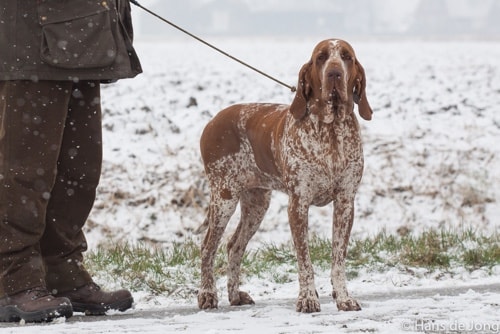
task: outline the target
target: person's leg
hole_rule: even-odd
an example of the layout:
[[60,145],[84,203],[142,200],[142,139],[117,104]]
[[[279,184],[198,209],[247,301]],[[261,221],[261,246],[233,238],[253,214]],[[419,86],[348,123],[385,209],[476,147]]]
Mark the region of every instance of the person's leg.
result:
[[68,91],[72,83],[17,81],[0,82],[0,310],[0,321],[14,321],[21,318],[30,321],[40,321],[53,318],[57,313],[70,317],[72,310],[68,300],[64,298],[54,298],[48,294],[46,290],[44,266],[39,243],[45,229],[46,207],[50,197],[50,193],[55,181],[56,167],[69,98]]
[[102,160],[102,138],[100,92],[99,82],[87,82],[75,83],[69,104],[68,114],[57,166],[57,175],[47,208],[45,233],[41,240],[41,249],[46,267],[46,281],[48,289],[55,295],[70,298],[74,312],[83,312],[96,315],[103,314],[109,309],[126,310],[132,306],[133,299],[129,291],[123,290],[104,292],[95,284],[83,265],[83,253],[87,248],[86,240],[82,230],[93,205],[100,176]]
[[40,254],[39,242],[45,230],[46,209],[55,180],[57,162],[69,97],[65,92],[68,88],[55,83],[36,83],[29,81],[9,81],[0,83],[0,219],[0,239],[0,295],[13,293],[46,284],[42,258]]
[[62,291],[67,291],[85,285],[93,280],[82,265],[83,259],[82,253],[87,249],[86,240],[82,230],[93,205],[100,176],[102,159],[102,140],[100,94],[100,87],[98,82],[89,82],[85,81],[74,85],[68,107],[68,114],[57,164],[57,176],[51,192],[47,208],[45,232],[40,242],[47,273],[46,279],[49,290],[55,293]]

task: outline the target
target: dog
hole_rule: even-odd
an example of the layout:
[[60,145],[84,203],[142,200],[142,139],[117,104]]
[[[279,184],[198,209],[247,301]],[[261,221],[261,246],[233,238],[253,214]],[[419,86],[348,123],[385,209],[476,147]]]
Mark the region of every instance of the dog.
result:
[[246,246],[259,227],[268,208],[273,190],[281,191],[289,195],[288,214],[290,227],[297,258],[300,290],[296,305],[296,312],[310,313],[320,311],[320,302],[315,287],[313,270],[308,247],[308,212],[310,205],[323,206],[333,202],[334,208],[332,244],[332,261],[331,278],[337,309],[345,311],[361,310],[359,303],[349,295],[346,287],[345,260],[354,214],[354,199],[362,176],[364,165],[362,145],[358,121],[354,113],[354,104],[358,105],[359,115],[366,120],[371,120],[373,112],[366,97],[366,81],[364,69],[358,60],[352,47],[348,42],[338,39],[320,41],[314,49],[310,60],[300,68],[297,90],[291,105],[256,103],[233,105],[219,112],[205,127],[200,140],[201,154],[210,188],[210,201],[206,218],[202,225],[207,229],[202,245],[201,264],[201,286],[198,292],[198,306],[202,309],[218,308],[218,300],[213,270],[216,252],[227,224],[239,203],[241,211],[241,219],[227,246],[228,251],[227,286],[230,305],[255,304],[249,294],[240,290],[240,267]]

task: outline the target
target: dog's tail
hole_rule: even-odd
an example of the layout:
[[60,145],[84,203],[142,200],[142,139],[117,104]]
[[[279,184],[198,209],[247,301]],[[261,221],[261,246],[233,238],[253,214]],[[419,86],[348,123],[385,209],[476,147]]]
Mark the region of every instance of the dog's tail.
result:
[[207,217],[202,224],[194,231],[194,234],[200,234],[206,231],[208,228],[209,223]]

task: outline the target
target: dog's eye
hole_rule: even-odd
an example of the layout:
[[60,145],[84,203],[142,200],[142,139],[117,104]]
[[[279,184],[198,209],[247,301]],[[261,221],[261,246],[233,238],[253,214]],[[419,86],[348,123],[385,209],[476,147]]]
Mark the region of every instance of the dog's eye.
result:
[[317,58],[318,63],[319,62],[321,62],[325,61],[327,56],[325,55],[327,54],[321,53],[320,53]]
[[346,53],[342,54],[342,59],[346,61],[352,61],[353,58],[352,57],[349,53]]

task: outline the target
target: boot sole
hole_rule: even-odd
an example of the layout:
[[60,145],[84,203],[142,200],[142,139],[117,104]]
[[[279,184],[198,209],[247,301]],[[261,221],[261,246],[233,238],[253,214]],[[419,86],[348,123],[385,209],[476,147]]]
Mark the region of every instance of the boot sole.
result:
[[55,308],[50,308],[42,310],[30,312],[26,312],[21,310],[15,306],[6,306],[0,308],[0,322],[18,322],[22,320],[29,322],[49,322],[56,318],[64,317],[69,318],[72,316],[73,312],[71,305],[64,306],[60,306]]
[[88,316],[94,316],[105,315],[106,312],[110,310],[114,310],[122,312],[126,310],[131,308],[133,303],[133,298],[128,298],[123,300],[117,301],[113,303],[104,305],[102,304],[88,304],[84,303],[72,302],[73,312],[79,312],[84,313]]

